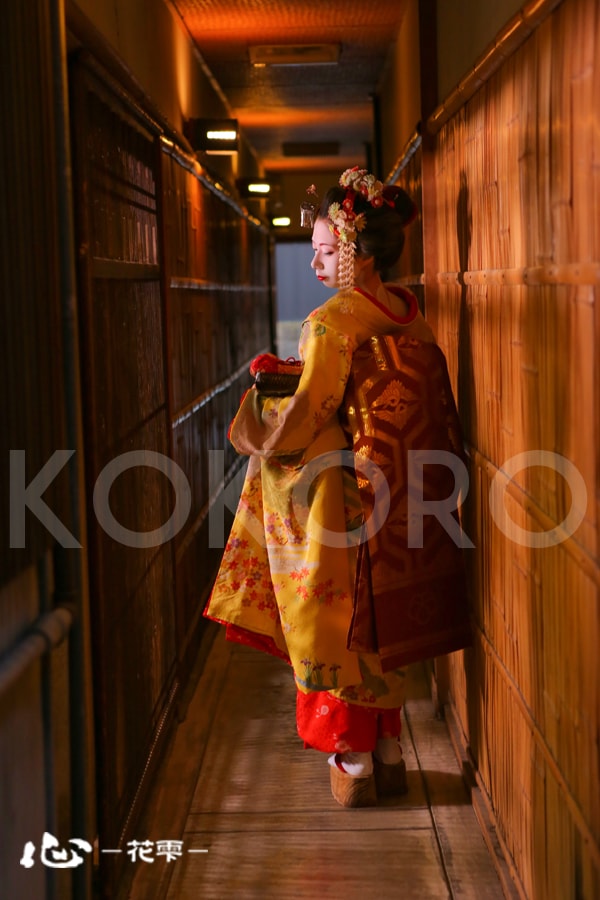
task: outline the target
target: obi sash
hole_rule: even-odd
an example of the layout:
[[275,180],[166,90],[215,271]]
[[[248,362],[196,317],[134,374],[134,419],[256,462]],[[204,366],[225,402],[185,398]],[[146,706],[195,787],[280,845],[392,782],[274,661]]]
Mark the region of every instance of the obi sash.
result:
[[[399,335],[374,336],[356,350],[343,404],[344,425],[349,432],[356,463],[357,482],[365,518],[365,535],[359,547],[353,617],[348,637],[348,648],[360,652],[378,652],[383,671],[457,650],[471,644],[470,616],[459,518],[452,497],[457,494],[455,472],[467,475],[461,432],[444,355],[437,344]],[[380,471],[373,479],[368,465],[374,462]],[[382,487],[381,472],[387,485]]]

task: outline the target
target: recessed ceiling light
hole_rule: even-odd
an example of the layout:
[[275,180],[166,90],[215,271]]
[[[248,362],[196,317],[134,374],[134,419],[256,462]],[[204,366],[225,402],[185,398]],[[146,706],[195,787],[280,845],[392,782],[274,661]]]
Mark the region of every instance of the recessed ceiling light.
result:
[[275,65],[286,66],[335,64],[339,61],[340,49],[339,44],[307,44],[297,45],[258,45],[249,47],[249,56],[251,64],[258,67],[269,65]]

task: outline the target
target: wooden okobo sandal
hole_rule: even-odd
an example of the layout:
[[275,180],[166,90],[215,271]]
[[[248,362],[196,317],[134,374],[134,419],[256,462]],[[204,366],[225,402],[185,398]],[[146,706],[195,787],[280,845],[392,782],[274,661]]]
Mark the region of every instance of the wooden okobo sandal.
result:
[[408,793],[408,788],[406,770],[406,765],[403,759],[398,763],[394,764],[385,764],[381,762],[374,756],[373,760],[374,768],[374,775],[377,794],[382,796],[387,795],[398,795]]
[[344,770],[336,754],[335,767],[330,765],[330,780],[333,797],[341,806],[348,808],[370,807],[377,805],[377,797],[374,774],[363,776],[352,776]]

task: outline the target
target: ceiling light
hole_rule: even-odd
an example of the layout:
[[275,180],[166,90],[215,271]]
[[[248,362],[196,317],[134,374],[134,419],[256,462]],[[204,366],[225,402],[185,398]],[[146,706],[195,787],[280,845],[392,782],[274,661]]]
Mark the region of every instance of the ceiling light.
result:
[[271,188],[270,184],[263,182],[252,182],[248,184],[247,189],[250,194],[268,194]]
[[273,227],[288,227],[291,223],[291,218],[288,216],[277,216],[279,217],[274,217],[271,221]]
[[236,119],[225,119],[191,118],[184,121],[184,133],[194,150],[206,152],[211,155],[230,155],[238,150],[238,123]]
[[222,129],[218,130],[210,130],[206,131],[206,136],[209,141],[232,141],[237,138],[237,134],[235,130],[227,130]]
[[271,182],[262,178],[250,177],[248,178],[240,178],[236,180],[236,184],[241,197],[245,199],[253,198],[257,199],[265,197],[270,193],[272,186]]
[[283,45],[267,45],[249,46],[249,53],[250,61],[253,66],[260,67],[267,65],[289,66],[335,64],[339,61],[340,48],[339,44],[307,44],[297,45],[285,44]]

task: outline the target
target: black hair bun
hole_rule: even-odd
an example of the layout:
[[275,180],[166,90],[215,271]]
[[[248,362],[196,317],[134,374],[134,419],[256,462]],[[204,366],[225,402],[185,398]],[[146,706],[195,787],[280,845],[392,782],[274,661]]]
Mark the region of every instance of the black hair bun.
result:
[[418,214],[418,208],[412,199],[405,190],[396,185],[386,185],[383,189],[383,197],[387,202],[392,204],[395,211],[401,217],[403,226],[407,226],[415,220]]

